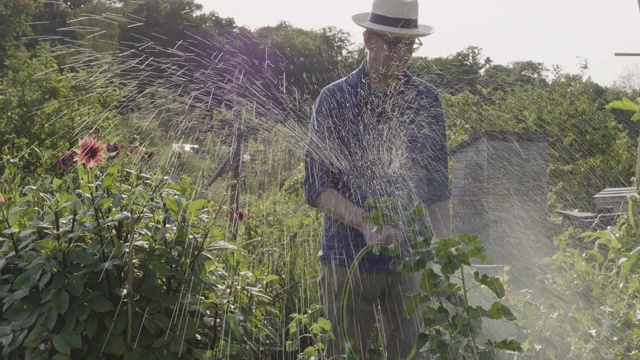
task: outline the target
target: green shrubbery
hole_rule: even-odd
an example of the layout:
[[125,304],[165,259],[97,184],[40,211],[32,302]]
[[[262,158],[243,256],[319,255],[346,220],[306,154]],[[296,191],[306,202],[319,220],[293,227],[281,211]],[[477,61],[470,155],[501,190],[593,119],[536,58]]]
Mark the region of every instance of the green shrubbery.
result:
[[[585,232],[571,228],[554,240],[559,252],[546,262],[550,268],[549,275],[539,279],[535,288],[531,289],[524,304],[517,312],[521,327],[527,339],[524,344],[528,358],[539,359],[640,359],[640,326],[638,322],[640,307],[640,264],[637,260],[640,253],[639,229],[640,219],[632,212],[629,217],[621,217],[615,226],[596,232]],[[631,201],[632,206],[637,206],[637,201]]]
[[[230,216],[229,210],[185,177],[173,181],[164,173],[152,171],[155,153],[135,147],[103,144],[87,137],[58,164],[64,176],[31,175],[32,185],[20,186],[23,174],[13,162],[7,162],[0,186],[4,201],[0,203],[0,261],[1,287],[0,340],[3,358],[25,356],[30,359],[109,358],[152,359],[187,358],[263,358],[288,356],[307,358],[319,355],[337,326],[322,319],[316,286],[317,244],[305,242],[318,238],[318,216],[303,204],[300,175],[288,179],[280,191],[264,194],[262,200],[246,201],[243,211]],[[450,315],[441,304],[428,308],[424,316],[427,328],[420,341],[433,354],[473,353],[484,348],[475,344],[482,316],[493,318],[511,315],[507,309],[498,304],[488,310],[469,306],[464,297],[467,288],[454,285],[448,279],[473,257],[482,257],[481,243],[472,237],[440,242],[432,250],[429,235],[413,238],[420,250],[410,261],[411,267],[422,271],[430,260],[442,265],[444,277],[428,269],[422,279],[422,295],[416,293],[413,304],[431,303],[431,299],[443,298],[454,307]],[[476,280],[488,286],[501,298],[505,293],[498,280],[476,276]],[[236,242],[229,243],[229,225],[243,228]],[[490,347],[516,349],[516,343],[504,342]]]
[[187,177],[174,183],[161,173],[149,174],[147,156],[127,155],[122,150],[119,157],[90,168],[78,164],[61,178],[44,176],[29,186],[18,186],[20,171],[10,164],[5,169],[0,188],[6,202],[0,203],[1,298],[0,338],[3,359],[24,356],[31,359],[104,358],[158,359],[227,357],[241,359],[266,357],[278,349],[281,340],[277,328],[281,320],[273,295],[283,291],[277,277],[255,266],[246,252],[224,241],[228,216],[221,216],[222,208],[191,184]]

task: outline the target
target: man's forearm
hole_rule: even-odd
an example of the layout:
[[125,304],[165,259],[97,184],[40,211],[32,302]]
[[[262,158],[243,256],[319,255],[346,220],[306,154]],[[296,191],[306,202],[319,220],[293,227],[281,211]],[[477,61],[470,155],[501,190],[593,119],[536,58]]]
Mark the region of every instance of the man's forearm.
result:
[[342,196],[339,192],[334,189],[328,189],[319,195],[316,201],[316,206],[320,211],[334,220],[338,221],[361,231],[366,224],[362,218],[369,213],[360,208]]
[[[335,189],[328,189],[320,194],[316,201],[316,207],[320,211],[334,220],[338,221],[361,231],[368,224],[362,219],[369,213],[358,207],[338,193]],[[450,200],[439,202],[427,207],[428,216],[434,232],[436,239],[449,238],[453,236],[450,206]]]
[[450,201],[446,200],[431,205],[427,207],[428,216],[433,229],[434,235],[436,239],[440,239],[449,238],[453,236],[452,224],[452,219],[450,207]]

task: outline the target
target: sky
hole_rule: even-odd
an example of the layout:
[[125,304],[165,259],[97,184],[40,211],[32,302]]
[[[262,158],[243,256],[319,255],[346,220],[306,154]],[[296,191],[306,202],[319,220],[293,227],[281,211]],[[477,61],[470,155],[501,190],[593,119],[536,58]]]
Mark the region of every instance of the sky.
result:
[[[548,66],[560,65],[565,72],[579,73],[579,64],[587,59],[589,67],[587,74],[595,81],[603,85],[610,85],[631,73],[640,86],[640,57],[615,57],[616,52],[640,52],[640,8],[636,0],[420,0],[420,23],[436,27],[436,32],[423,40],[424,46],[414,55],[431,57],[452,55],[468,46],[477,46],[497,64],[506,64],[512,61],[531,60],[541,62]],[[308,29],[319,29],[330,25],[349,32],[354,43],[361,44],[363,29],[353,23],[350,17],[357,13],[370,11],[372,0],[195,0],[202,4],[205,12],[215,11],[221,16],[234,18],[237,24],[253,29],[286,21],[297,27]]]

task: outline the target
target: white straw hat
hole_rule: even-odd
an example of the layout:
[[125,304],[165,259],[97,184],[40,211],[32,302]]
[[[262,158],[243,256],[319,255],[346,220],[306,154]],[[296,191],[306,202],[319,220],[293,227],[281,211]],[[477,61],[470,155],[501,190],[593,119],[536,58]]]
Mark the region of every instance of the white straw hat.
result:
[[353,21],[358,25],[364,28],[375,31],[388,33],[393,36],[416,37],[421,37],[431,35],[435,30],[432,26],[419,24],[418,22],[419,6],[417,0],[374,0],[371,12],[357,14],[352,17]]

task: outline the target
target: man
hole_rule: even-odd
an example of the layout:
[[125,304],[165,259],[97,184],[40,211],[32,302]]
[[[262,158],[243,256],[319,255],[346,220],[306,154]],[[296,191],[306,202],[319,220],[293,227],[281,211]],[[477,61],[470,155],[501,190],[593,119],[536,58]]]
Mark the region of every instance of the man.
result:
[[417,201],[425,206],[436,238],[451,237],[451,218],[449,206],[447,139],[441,100],[435,88],[426,82],[411,75],[405,70],[420,38],[431,34],[433,27],[418,24],[418,0],[374,0],[371,12],[352,16],[355,22],[366,29],[362,35],[368,56],[361,66],[347,77],[324,88],[314,107],[309,142],[305,156],[305,191],[307,202],[324,214],[321,251],[319,255],[321,266],[319,283],[325,312],[337,337],[328,350],[330,357],[344,355],[348,346],[361,359],[365,359],[370,333],[376,325],[380,325],[388,360],[409,356],[415,343],[420,325],[419,313],[410,318],[404,316],[403,296],[418,293],[419,274],[393,272],[390,267],[391,257],[368,253],[358,265],[358,271],[351,283],[351,293],[347,300],[347,334],[342,334],[340,319],[343,287],[347,280],[348,269],[364,246],[399,243],[407,247],[400,229],[388,226],[374,232],[374,226],[363,219],[371,209],[364,205],[368,199],[392,198],[393,215],[400,216]]

